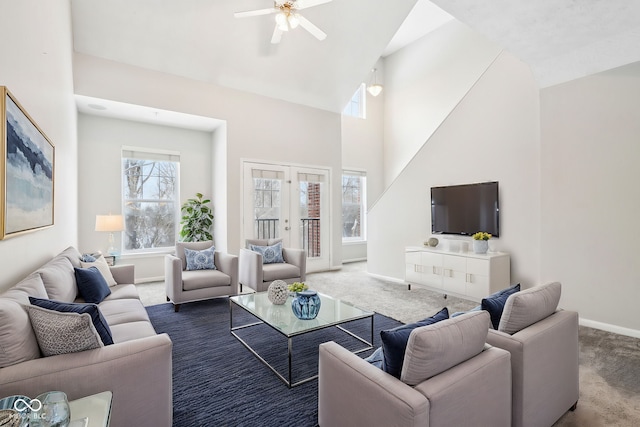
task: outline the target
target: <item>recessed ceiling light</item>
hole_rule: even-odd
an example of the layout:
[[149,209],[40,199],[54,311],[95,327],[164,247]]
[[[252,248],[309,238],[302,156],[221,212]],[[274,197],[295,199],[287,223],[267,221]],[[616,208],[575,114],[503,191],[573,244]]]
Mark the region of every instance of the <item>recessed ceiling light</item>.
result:
[[97,110],[106,110],[107,108],[105,106],[98,104],[88,104],[88,107]]

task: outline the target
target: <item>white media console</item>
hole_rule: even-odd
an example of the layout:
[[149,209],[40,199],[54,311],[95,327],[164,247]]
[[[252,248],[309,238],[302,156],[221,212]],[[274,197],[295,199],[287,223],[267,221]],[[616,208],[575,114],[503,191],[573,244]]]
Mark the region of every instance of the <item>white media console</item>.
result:
[[492,293],[510,286],[510,256],[506,253],[499,253],[476,254],[472,252],[451,252],[428,247],[411,246],[406,248],[405,253],[406,266],[405,279],[410,290],[411,284],[420,284],[447,295],[453,295],[479,302],[484,297]]

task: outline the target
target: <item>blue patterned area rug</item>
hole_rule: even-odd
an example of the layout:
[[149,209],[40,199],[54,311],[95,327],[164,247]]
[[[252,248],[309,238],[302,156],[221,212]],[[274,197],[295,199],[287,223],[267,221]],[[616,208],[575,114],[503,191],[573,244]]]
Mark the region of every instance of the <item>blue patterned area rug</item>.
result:
[[[157,333],[168,333],[173,342],[173,401],[174,427],[213,426],[219,427],[280,426],[312,427],[317,425],[318,383],[314,380],[290,389],[234,337],[230,333],[229,301],[226,297],[182,305],[179,313],[175,313],[170,303],[146,307]],[[293,381],[317,374],[318,348],[319,343],[333,340],[352,350],[362,348],[363,344],[336,328],[328,328],[293,338]],[[286,378],[288,367],[286,338],[265,324],[240,330],[241,336]],[[394,327],[402,323],[375,313],[374,320],[374,348],[380,346],[380,330]],[[342,325],[347,329],[366,339],[370,339],[370,320],[364,319]],[[256,318],[234,306],[234,326],[254,322]],[[372,352],[360,353],[364,357]]]

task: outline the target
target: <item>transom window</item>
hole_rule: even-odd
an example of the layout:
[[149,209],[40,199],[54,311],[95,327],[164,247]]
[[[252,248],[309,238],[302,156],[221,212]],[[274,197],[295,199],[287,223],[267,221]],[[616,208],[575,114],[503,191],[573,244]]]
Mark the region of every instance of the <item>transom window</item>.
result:
[[366,86],[363,82],[354,94],[349,102],[343,111],[343,115],[351,116],[353,117],[365,119],[366,117]]

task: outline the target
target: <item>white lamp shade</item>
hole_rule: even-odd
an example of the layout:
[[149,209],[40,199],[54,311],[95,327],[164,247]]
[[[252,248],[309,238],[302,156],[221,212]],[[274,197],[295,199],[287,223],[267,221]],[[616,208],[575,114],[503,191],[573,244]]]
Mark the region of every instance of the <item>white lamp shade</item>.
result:
[[382,91],[383,88],[382,85],[375,83],[377,84],[370,85],[367,89],[367,90],[371,95],[375,97],[379,95]]
[[125,229],[124,224],[124,219],[122,215],[96,215],[95,231],[113,232],[122,231]]

